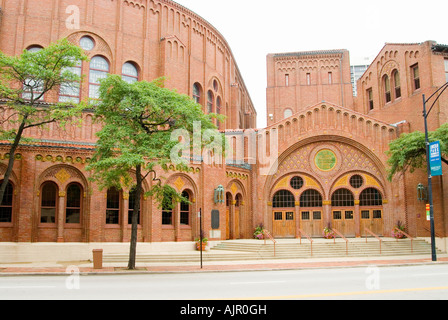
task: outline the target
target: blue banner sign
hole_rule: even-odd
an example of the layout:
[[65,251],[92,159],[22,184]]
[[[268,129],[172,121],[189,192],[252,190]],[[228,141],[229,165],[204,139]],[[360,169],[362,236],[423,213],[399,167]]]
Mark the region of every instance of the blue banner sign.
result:
[[442,163],[441,159],[440,142],[438,141],[436,142],[430,143],[430,160],[431,176],[440,176],[443,174],[442,171]]

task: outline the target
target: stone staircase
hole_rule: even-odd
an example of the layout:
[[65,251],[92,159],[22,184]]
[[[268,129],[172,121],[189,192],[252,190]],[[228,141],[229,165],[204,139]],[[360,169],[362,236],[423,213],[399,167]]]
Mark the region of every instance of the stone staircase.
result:
[[[346,242],[340,239],[336,241],[320,239],[313,241],[312,248],[313,252],[311,256],[311,245],[309,241],[302,239],[302,244],[297,240],[279,240],[275,245],[275,256],[274,254],[274,243],[255,240],[227,241],[220,242],[209,250],[203,252],[203,261],[232,261],[294,259],[327,258],[360,257],[405,256],[431,255],[431,245],[423,239],[414,239],[411,247],[411,241],[407,239],[397,241],[390,238],[383,238],[381,246],[381,254],[380,249],[379,241],[370,237],[367,242],[363,239],[350,239],[346,250]],[[138,254],[136,259],[138,263],[177,263],[198,262],[200,259],[200,252],[196,251],[187,252],[155,253]],[[103,257],[103,262],[108,263],[122,263],[128,261],[128,253],[121,254],[105,254]],[[438,255],[443,253],[438,250]]]

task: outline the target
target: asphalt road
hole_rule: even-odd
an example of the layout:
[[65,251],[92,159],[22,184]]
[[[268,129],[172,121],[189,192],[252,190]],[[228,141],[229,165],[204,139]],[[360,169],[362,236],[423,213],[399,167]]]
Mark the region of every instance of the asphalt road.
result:
[[[301,300],[305,299],[318,300],[448,300],[448,264],[437,264],[424,266],[351,268],[304,270],[207,273],[173,274],[145,274],[80,276],[73,272],[65,276],[0,276],[0,300],[137,300],[179,300],[184,301],[177,306],[188,306],[187,301],[202,300],[227,300],[231,301],[246,300]],[[186,312],[197,312],[186,308]]]

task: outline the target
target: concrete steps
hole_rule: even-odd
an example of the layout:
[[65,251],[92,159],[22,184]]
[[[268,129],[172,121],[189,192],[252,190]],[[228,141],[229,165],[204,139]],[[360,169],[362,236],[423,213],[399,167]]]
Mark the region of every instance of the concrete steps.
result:
[[[383,239],[381,246],[381,255],[379,241],[373,238],[366,241],[363,239],[349,239],[348,248],[348,254],[346,250],[346,242],[339,239],[335,244],[333,240],[322,240],[314,241],[312,246],[313,252],[311,256],[311,245],[308,240],[303,240],[301,245],[298,240],[279,241],[275,246],[275,256],[274,253],[274,245],[272,242],[264,244],[264,241],[249,240],[233,241],[224,241],[216,245],[209,250],[203,252],[203,261],[231,261],[289,259],[328,258],[357,257],[405,256],[420,255],[431,255],[431,248],[430,244],[423,240],[417,239],[413,240],[411,251],[411,241],[407,239],[397,241],[393,239]],[[175,263],[196,262],[200,261],[200,252],[196,251],[182,252],[137,254],[137,263]],[[105,254],[103,257],[103,262],[108,263],[122,263],[128,261],[128,253],[121,254]],[[443,253],[438,250],[438,254]]]

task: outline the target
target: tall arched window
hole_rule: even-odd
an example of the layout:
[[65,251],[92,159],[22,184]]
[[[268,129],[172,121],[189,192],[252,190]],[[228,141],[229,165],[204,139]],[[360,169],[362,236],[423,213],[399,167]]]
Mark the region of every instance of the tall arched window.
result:
[[321,194],[316,190],[312,189],[310,189],[303,192],[300,198],[300,207],[304,208],[321,207],[322,207],[323,203]]
[[66,223],[71,224],[79,224],[81,221],[81,208],[82,190],[81,186],[76,183],[73,183],[68,186],[66,196]]
[[295,201],[294,196],[290,191],[284,190],[280,190],[274,195],[273,200],[273,208],[291,208],[295,207]]
[[[65,83],[60,86],[59,98],[59,102],[66,102],[79,103],[80,101],[80,88],[81,84],[80,81],[75,81],[73,82]],[[68,68],[65,70],[70,72],[80,77],[81,77],[82,69],[82,62],[78,61],[74,67]]]
[[52,182],[47,182],[42,186],[41,197],[41,214],[40,223],[56,223],[57,201],[58,192],[58,188],[56,184]]
[[127,62],[123,65],[122,70],[122,79],[127,82],[129,83],[133,83],[138,81],[138,78],[139,76],[137,67],[132,63],[131,62]]
[[171,197],[164,197],[162,204],[162,225],[173,225],[173,211],[172,202],[173,202]]
[[208,113],[213,113],[214,100],[214,96],[212,92],[212,91],[209,90],[207,96],[207,109]]
[[390,81],[390,80],[388,76],[389,75],[385,75],[383,79],[384,90],[385,96],[385,102],[387,103],[391,101]]
[[[23,87],[22,98],[28,100],[44,101],[44,95],[43,93],[44,89],[44,84],[42,80],[30,78],[28,78],[23,81]],[[37,45],[33,45],[33,46],[28,47],[27,51],[32,53],[36,53],[43,49],[42,47]]]
[[399,72],[396,69],[393,73],[393,79],[395,95],[395,99],[400,98],[401,96],[401,84]]
[[200,84],[196,83],[193,86],[193,98],[196,103],[200,104],[201,102],[201,100],[202,92]]
[[100,80],[106,78],[110,70],[109,62],[104,58],[100,56],[96,56],[91,59],[90,63],[89,82],[89,97],[93,99],[99,99],[99,92]]
[[331,201],[332,206],[337,207],[341,207],[354,206],[354,197],[352,192],[347,189],[338,189],[333,193]]
[[[180,224],[183,225],[189,225],[190,223],[190,204],[187,202],[181,202],[180,205]],[[189,202],[190,198],[190,195],[188,191],[183,191],[182,193],[182,197],[186,198]]]
[[[12,218],[13,198],[14,190],[13,185],[9,181],[4,192],[3,200],[0,206],[0,223],[10,223],[12,222]],[[1,184],[4,181],[0,181]]]
[[107,196],[106,217],[106,224],[111,225],[118,225],[119,223],[120,209],[120,191],[118,190],[114,187],[113,187],[107,190]]
[[377,189],[373,188],[367,188],[361,192],[359,200],[360,200],[360,206],[382,206],[383,204],[382,196],[380,192]]

